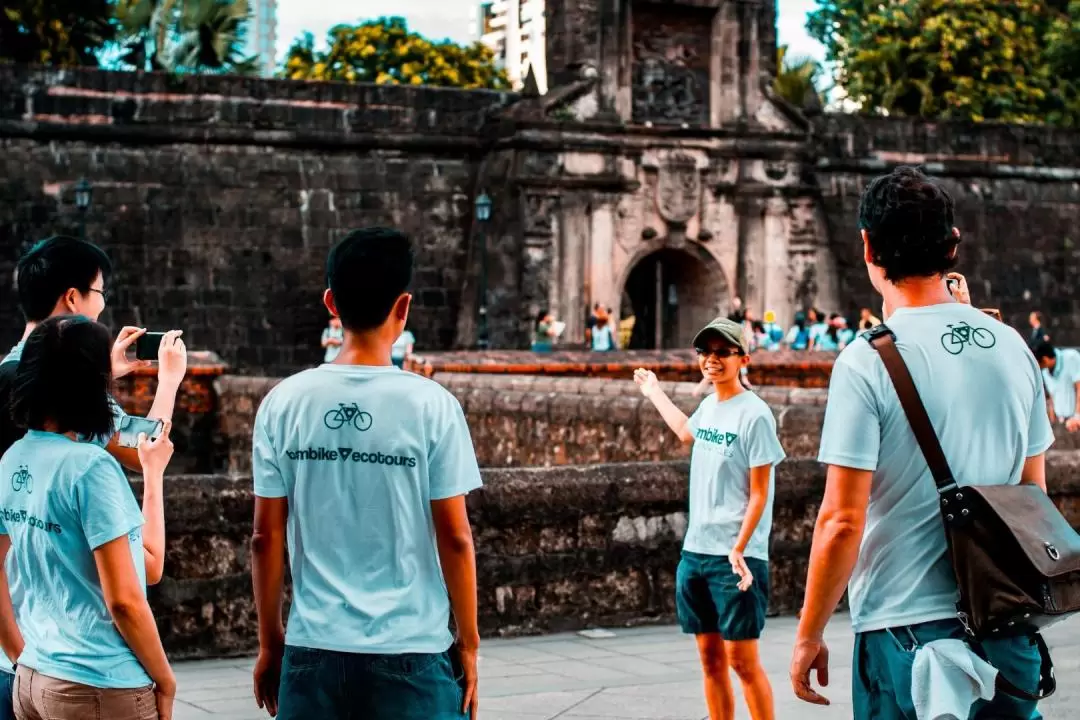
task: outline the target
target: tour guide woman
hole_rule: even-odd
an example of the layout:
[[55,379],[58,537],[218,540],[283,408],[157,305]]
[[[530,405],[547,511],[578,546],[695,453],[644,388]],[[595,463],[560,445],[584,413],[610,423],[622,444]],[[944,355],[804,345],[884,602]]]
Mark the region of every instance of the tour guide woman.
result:
[[[118,461],[95,444],[75,441],[75,437],[113,434],[109,396],[111,339],[106,328],[81,316],[59,316],[44,321],[28,337],[13,384],[11,410],[15,420],[29,431],[0,458],[0,647],[17,664],[13,698],[16,717],[22,720],[105,718],[112,720],[171,720],[176,685],[144,589],[147,574],[160,577],[164,543],[163,523],[147,522],[148,546],[143,544],[144,518]],[[157,490],[173,451],[167,427],[153,443],[140,436],[138,450],[147,487]],[[22,584],[18,607],[13,607],[3,566],[10,551]]]

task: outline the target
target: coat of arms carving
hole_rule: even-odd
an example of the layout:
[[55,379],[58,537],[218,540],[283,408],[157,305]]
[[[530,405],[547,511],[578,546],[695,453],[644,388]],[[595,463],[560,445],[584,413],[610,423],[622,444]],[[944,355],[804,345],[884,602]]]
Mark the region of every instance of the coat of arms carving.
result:
[[701,193],[701,177],[695,157],[677,154],[672,156],[659,167],[659,175],[657,185],[657,207],[661,216],[670,223],[684,226],[698,212]]

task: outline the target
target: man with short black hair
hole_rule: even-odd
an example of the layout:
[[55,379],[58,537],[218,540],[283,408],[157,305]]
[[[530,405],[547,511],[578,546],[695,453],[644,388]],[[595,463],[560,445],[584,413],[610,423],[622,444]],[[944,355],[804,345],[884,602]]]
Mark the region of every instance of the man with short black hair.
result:
[[1080,351],[1069,348],[1057,348],[1046,339],[1035,345],[1033,352],[1042,372],[1048,398],[1047,409],[1051,423],[1062,422],[1069,432],[1077,432],[1080,428]]
[[[103,250],[90,242],[63,235],[56,235],[36,243],[17,263],[15,281],[20,307],[26,320],[23,337],[0,363],[0,407],[8,408],[11,379],[22,353],[23,343],[37,325],[50,317],[67,314],[81,315],[96,321],[105,308],[109,295],[106,284],[112,273],[112,264]],[[177,392],[186,372],[186,349],[179,337],[180,333],[173,331],[168,339],[175,342],[161,358],[156,395],[148,417],[171,421]],[[122,377],[138,368],[151,366],[151,361],[129,360],[126,352],[146,330],[130,326],[122,328],[113,347],[112,366],[114,379]],[[86,438],[104,447],[124,466],[133,471],[141,471],[137,449],[118,446],[115,432],[111,437]],[[24,434],[24,430],[15,427],[9,413],[0,411],[0,454]],[[113,400],[114,430],[118,430],[127,413]]]
[[[790,672],[794,693],[810,703],[829,703],[810,686],[810,671],[815,668],[823,685],[827,677],[828,651],[821,636],[847,585],[856,645],[852,669],[854,716],[860,720],[916,720],[911,678],[914,653],[934,640],[966,637],[956,612],[957,583],[949,560],[936,485],[880,356],[863,335],[837,356],[831,377],[819,459],[828,466],[826,487],[814,534],[806,590]],[[884,298],[884,316],[960,485],[1034,484],[1045,489],[1045,454],[1054,437],[1045,413],[1041,375],[1024,339],[1016,331],[950,295],[945,276],[956,264],[960,233],[954,226],[954,204],[947,192],[914,168],[900,168],[869,183],[860,202],[860,222],[865,264],[872,284]],[[991,663],[1016,686],[1034,691],[1039,680],[1040,654],[1031,637],[1008,637],[981,644]],[[974,719],[1039,717],[1034,703],[999,694],[989,702],[979,700],[971,707]]]
[[[465,498],[482,484],[465,416],[456,398],[437,383],[392,365],[392,347],[408,321],[414,251],[408,238],[394,229],[370,228],[351,232],[329,252],[324,305],[343,322],[344,342],[334,362],[293,375],[274,388],[258,409],[253,436],[253,470],[256,501],[252,543],[254,588],[259,621],[260,654],[254,672],[256,701],[281,720],[363,718],[370,720],[448,720],[476,714],[478,629],[475,557]],[[286,543],[294,583],[287,635],[281,623]],[[458,635],[456,641],[448,628],[451,609]]]

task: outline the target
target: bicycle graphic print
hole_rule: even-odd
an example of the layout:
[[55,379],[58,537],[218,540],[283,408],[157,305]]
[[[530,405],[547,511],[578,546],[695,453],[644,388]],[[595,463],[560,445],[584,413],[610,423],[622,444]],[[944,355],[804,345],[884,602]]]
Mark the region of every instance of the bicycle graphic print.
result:
[[360,410],[356,403],[339,403],[339,407],[327,412],[324,417],[324,423],[330,430],[336,430],[350,423],[357,430],[363,432],[369,430],[373,421],[371,414]]
[[27,466],[23,465],[13,474],[11,479],[12,489],[17,492],[25,488],[28,493],[32,493],[32,477],[28,470]]
[[972,327],[968,323],[961,321],[954,324],[946,325],[950,329],[941,336],[941,342],[944,349],[952,355],[958,355],[969,345],[973,344],[978,347],[984,349],[992,348],[996,343],[996,338],[989,330],[979,327]]

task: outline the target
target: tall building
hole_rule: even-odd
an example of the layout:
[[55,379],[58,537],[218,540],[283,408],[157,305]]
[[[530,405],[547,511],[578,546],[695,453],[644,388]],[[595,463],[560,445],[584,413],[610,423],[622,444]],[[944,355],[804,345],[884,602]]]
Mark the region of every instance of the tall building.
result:
[[259,66],[259,74],[264,77],[272,76],[277,67],[276,56],[277,24],[277,0],[249,0],[251,15],[247,30],[247,39],[243,53],[245,57],[255,55]]
[[547,92],[547,85],[544,0],[490,0],[480,4],[475,32],[480,41],[494,50],[500,66],[505,69],[514,89],[519,89],[523,86],[530,69],[534,72],[541,93]]

